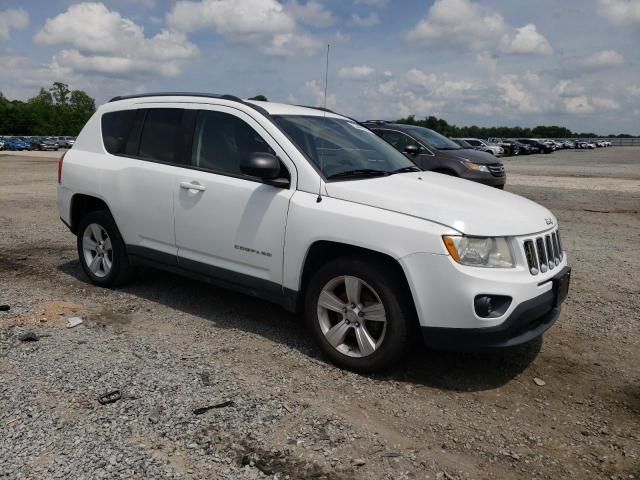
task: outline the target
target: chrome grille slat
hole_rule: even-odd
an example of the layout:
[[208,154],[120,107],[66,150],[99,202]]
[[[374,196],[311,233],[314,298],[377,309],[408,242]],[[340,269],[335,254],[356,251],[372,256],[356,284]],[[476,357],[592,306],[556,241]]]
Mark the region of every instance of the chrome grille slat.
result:
[[545,239],[544,242],[546,247],[547,253],[548,262],[548,266],[550,270],[554,268],[555,266],[555,256],[554,254],[550,235],[545,235]]
[[534,238],[525,239],[522,244],[527,265],[531,274],[535,275],[549,271],[560,265],[563,258],[564,254],[559,232],[557,229],[553,231]]

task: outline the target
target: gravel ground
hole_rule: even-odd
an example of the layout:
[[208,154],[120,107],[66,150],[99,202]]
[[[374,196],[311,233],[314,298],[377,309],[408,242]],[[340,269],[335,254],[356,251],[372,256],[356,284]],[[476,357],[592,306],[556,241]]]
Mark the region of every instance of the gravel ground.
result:
[[[268,303],[157,271],[142,270],[134,284],[118,290],[98,289],[87,282],[76,259],[75,239],[58,220],[55,203],[56,155],[2,154],[0,158],[0,302],[12,308],[0,314],[0,478],[323,478],[327,479],[640,478],[640,255],[640,149],[629,147],[508,159],[509,189],[550,207],[558,216],[573,268],[572,289],[558,324],[540,340],[519,348],[480,355],[415,350],[403,365],[383,374],[364,376],[338,370],[321,359],[299,319]],[[119,388],[123,397],[115,403],[101,406],[97,396]],[[40,336],[38,342],[23,342],[18,338],[28,330]],[[75,328],[65,328],[68,317],[80,316],[84,322]],[[216,406],[202,413],[195,409]]]

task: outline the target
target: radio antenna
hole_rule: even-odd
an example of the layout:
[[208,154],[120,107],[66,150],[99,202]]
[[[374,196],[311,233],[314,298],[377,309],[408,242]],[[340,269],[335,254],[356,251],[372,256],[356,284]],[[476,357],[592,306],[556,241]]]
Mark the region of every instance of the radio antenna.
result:
[[328,77],[329,58],[330,50],[330,44],[327,45],[326,60],[325,76],[324,95],[324,107],[326,110],[327,106],[327,99]]
[[[323,116],[326,117],[327,99],[328,77],[329,58],[330,50],[330,44],[327,44],[326,60],[325,71],[324,99],[323,112]],[[318,196],[315,202],[320,203],[322,200],[322,196],[321,192],[322,188],[322,178],[320,177],[319,181],[319,185]],[[322,169],[322,157],[323,153],[320,152],[321,171]],[[323,152],[322,147],[321,150]]]

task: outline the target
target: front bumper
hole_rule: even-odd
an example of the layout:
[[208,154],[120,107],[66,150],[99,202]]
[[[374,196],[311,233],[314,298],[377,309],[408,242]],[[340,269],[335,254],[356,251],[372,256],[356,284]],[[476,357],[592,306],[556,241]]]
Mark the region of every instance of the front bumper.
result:
[[[556,302],[557,277],[569,270],[566,253],[558,266],[546,272],[531,276],[522,250],[514,250],[516,267],[509,269],[467,267],[454,262],[449,255],[417,253],[399,259],[408,280],[420,325],[427,344],[438,348],[477,349],[510,346],[527,342],[540,335],[553,325],[559,314],[560,310]],[[498,316],[482,317],[475,311],[474,298],[485,295],[508,297],[512,300]],[[517,239],[517,245],[521,244],[522,239]]]
[[[539,296],[521,303],[516,307],[504,322],[496,326],[487,328],[467,329],[432,327],[421,327],[422,334],[424,343],[428,346],[439,349],[462,351],[481,351],[514,346],[526,343],[540,336],[553,326],[560,314],[561,308],[557,300],[555,290],[551,289]],[[569,273],[570,267],[566,267],[556,277]]]

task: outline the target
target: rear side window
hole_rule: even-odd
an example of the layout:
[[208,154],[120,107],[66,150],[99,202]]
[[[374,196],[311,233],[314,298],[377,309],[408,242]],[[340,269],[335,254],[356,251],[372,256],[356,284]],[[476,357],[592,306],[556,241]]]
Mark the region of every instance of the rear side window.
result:
[[103,115],[101,120],[103,141],[106,151],[114,155],[126,154],[127,140],[131,132],[136,114],[136,110],[124,110],[122,111],[110,112]]
[[159,108],[157,109],[148,109],[146,115],[140,140],[138,156],[142,158],[146,158],[162,162],[171,163],[175,162],[181,122],[183,113],[183,109]]

